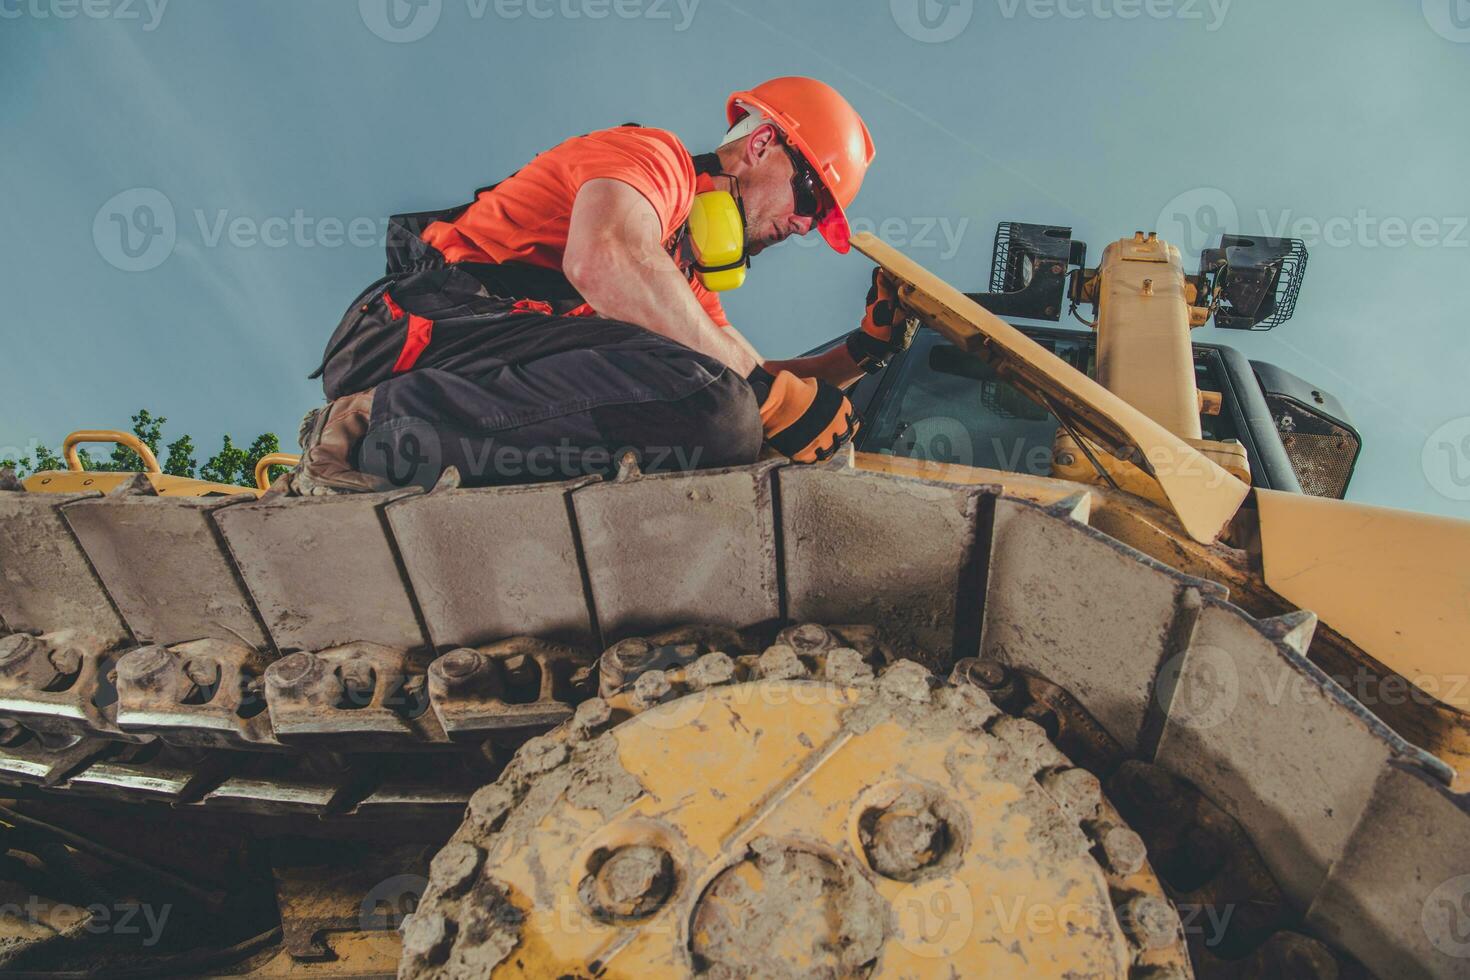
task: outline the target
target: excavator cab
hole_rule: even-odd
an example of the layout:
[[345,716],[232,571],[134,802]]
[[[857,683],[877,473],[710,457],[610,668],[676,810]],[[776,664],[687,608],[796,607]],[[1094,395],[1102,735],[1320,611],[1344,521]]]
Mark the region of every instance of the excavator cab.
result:
[[[867,422],[856,443],[859,451],[1040,476],[1052,476],[1056,438],[1062,423],[1045,404],[1028,397],[978,354],[964,351],[933,330],[920,330],[912,347],[879,373],[861,380],[851,394]],[[1193,383],[1199,394],[1198,422],[1201,440],[1242,447],[1253,487],[1343,499],[1361,448],[1361,439],[1340,402],[1331,393],[1265,361],[1251,361],[1231,346],[1215,343],[1191,343]],[[1019,331],[1083,374],[1098,379],[1099,354],[1096,324],[1079,316],[1078,305],[1097,300],[1098,270],[1086,267],[1087,246],[1063,226],[1002,222],[996,230],[988,291],[965,294],[990,312],[1021,321],[1059,321],[1064,304],[1090,331],[1017,322]],[[1217,246],[1203,252],[1200,271],[1184,280],[1196,301],[1190,324],[1198,326],[1208,314],[1220,328],[1266,330],[1285,322],[1293,313],[1306,268],[1307,252],[1299,240],[1223,235]]]

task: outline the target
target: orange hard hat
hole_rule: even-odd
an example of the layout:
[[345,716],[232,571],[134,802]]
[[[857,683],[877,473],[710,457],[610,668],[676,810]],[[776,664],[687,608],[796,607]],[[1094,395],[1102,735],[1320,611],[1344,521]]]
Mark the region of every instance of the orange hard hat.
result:
[[856,111],[835,89],[813,78],[790,76],[769,80],[750,90],[732,93],[727,102],[727,117],[731,127],[755,109],[780,129],[787,141],[801,153],[823,182],[827,203],[816,224],[821,235],[839,254],[849,251],[850,228],[844,210],[855,198],[875,151],[869,131]]

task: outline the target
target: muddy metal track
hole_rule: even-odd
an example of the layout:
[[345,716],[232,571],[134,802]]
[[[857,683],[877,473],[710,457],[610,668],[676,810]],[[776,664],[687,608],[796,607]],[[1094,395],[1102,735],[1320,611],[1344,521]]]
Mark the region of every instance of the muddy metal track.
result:
[[1456,955],[1455,915],[1470,888],[1470,816],[1443,763],[1403,742],[1302,655],[1316,622],[1309,612],[1256,621],[1231,604],[1219,585],[1182,575],[1089,527],[1085,495],[1046,509],[986,487],[948,485],[855,471],[848,460],[825,467],[757,467],[496,490],[454,488],[335,498],[156,498],[132,483],[107,496],[0,492],[0,616],[11,636],[0,644],[0,779],[21,784],[251,809],[284,806],[331,813],[458,806],[530,734],[563,720],[594,689],[593,654],[618,641],[687,623],[709,623],[768,641],[782,623],[817,622],[876,625],[895,649],[941,671],[975,656],[1044,678],[1074,698],[1127,758],[1151,763],[1192,785],[1242,826],[1306,928],[1384,975],[1455,975],[1470,961]]

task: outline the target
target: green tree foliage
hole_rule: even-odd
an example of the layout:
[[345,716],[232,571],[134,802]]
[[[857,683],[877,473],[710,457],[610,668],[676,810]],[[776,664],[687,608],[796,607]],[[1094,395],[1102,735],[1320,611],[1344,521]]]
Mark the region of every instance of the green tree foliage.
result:
[[[279,439],[275,434],[265,433],[256,437],[246,449],[236,446],[229,435],[224,436],[221,449],[200,466],[196,457],[197,452],[192,436],[185,434],[166,444],[161,467],[166,474],[244,486],[255,486],[254,470],[258,461],[266,455],[280,451]],[[79,448],[78,455],[85,470],[109,472],[137,472],[145,469],[141,456],[118,444],[107,456],[95,456],[85,448]],[[64,461],[44,445],[36,445],[29,456],[22,455],[17,458],[0,458],[0,468],[10,467],[19,478],[45,470],[67,469]],[[163,441],[163,428],[168,420],[141,408],[132,418],[132,431],[157,457]],[[270,470],[274,480],[287,470],[277,465]]]

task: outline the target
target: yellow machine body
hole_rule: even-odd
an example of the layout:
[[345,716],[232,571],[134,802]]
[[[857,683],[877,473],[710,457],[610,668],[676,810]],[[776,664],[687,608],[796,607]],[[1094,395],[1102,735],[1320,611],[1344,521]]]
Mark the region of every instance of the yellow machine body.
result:
[[273,453],[261,458],[255,469],[256,488],[164,474],[152,450],[134,434],[118,430],[78,430],[68,435],[63,443],[63,456],[69,467],[65,470],[45,470],[30,475],[21,482],[28,492],[74,493],[92,491],[106,493],[132,478],[134,473],[85,470],[77,448],[84,443],[112,443],[123,446],[138,455],[144,464],[144,473],[159,496],[199,497],[258,493],[268,489],[270,468],[278,466],[294,466],[300,457],[291,454]]

